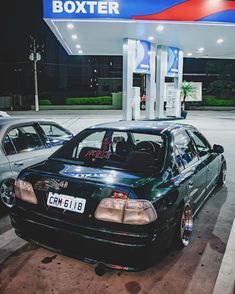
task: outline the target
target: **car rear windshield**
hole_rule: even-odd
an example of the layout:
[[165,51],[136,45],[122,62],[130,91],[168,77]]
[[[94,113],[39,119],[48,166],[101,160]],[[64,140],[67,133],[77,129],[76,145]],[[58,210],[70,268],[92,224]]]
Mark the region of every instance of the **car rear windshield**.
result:
[[164,162],[166,147],[165,140],[160,134],[140,133],[128,131],[104,130],[86,130],[79,134],[54,154],[53,154],[51,158],[75,164],[93,167],[95,166],[133,171],[145,172],[154,171],[158,171],[162,169]]

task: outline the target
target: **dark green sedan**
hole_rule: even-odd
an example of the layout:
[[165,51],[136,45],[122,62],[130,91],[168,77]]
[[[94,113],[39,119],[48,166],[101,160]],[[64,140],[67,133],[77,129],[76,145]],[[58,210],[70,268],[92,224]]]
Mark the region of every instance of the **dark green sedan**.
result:
[[192,126],[162,122],[149,122],[118,122],[100,125],[84,130],[51,156],[48,160],[23,170],[15,183],[16,204],[11,210],[11,220],[18,236],[31,242],[93,264],[103,264],[114,269],[141,270],[154,263],[173,241],[182,248],[189,245],[193,229],[193,219],[215,188],[224,184],[226,175],[226,163],[223,153],[223,147],[219,145],[212,146],[202,134]]

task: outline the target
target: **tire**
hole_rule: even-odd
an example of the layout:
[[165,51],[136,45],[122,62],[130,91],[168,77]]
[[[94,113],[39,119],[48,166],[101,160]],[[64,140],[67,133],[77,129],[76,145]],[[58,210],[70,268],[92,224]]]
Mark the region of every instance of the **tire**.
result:
[[224,186],[226,182],[226,176],[227,170],[226,163],[224,162],[221,167],[221,169],[218,180],[217,186],[220,187]]
[[146,110],[146,103],[145,102],[141,102],[140,105],[140,109],[142,110]]
[[181,249],[188,246],[191,242],[191,240],[193,229],[193,212],[190,203],[186,203],[181,209],[180,218],[178,222],[176,234],[176,238],[175,243],[177,248],[180,249]]
[[7,179],[2,182],[0,186],[0,200],[2,204],[3,204],[6,209],[12,208],[15,204],[14,184],[14,180],[10,179]]

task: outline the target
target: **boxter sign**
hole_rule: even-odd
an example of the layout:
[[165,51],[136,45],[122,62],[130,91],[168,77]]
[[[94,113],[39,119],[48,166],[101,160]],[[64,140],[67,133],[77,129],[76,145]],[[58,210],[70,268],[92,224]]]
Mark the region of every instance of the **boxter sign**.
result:
[[55,14],[71,14],[100,15],[104,15],[106,14],[111,15],[115,14],[118,15],[120,14],[119,9],[119,2],[109,1],[66,1],[64,2],[56,0],[52,2],[52,12]]
[[95,1],[57,0],[44,0],[44,18],[60,19],[67,18],[115,18],[124,19],[155,20],[182,21],[194,21],[229,22],[235,22],[235,1],[199,0],[109,0],[103,1],[99,0]]

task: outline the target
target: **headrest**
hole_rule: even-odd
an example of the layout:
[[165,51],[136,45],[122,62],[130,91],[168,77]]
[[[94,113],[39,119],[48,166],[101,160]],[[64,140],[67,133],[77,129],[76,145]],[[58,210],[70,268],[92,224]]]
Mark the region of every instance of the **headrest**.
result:
[[122,136],[115,136],[113,139],[113,143],[124,142],[125,142],[125,138]]
[[120,156],[126,156],[130,153],[131,149],[130,145],[126,142],[118,142],[116,145],[116,153]]

